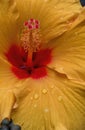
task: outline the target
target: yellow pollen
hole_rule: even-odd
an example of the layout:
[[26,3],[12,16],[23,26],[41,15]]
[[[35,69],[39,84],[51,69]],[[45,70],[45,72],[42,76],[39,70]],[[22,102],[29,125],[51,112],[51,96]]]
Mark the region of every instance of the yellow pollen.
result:
[[40,30],[39,29],[33,30],[29,30],[27,27],[23,32],[21,36],[21,45],[23,48],[25,52],[30,52],[28,51],[37,52],[35,51],[39,50],[41,43],[41,39]]

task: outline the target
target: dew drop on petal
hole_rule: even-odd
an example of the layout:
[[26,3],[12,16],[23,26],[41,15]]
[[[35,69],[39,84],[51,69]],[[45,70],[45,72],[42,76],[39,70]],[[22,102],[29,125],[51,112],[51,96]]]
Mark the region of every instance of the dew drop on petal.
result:
[[44,88],[42,91],[43,94],[46,94],[47,92],[46,88],[45,90]]
[[34,96],[34,99],[38,99],[39,97],[38,93],[37,95],[36,93]]
[[48,0],[43,0],[46,2],[48,2]]
[[58,6],[54,6],[55,10],[57,7]]
[[54,85],[52,85],[51,87],[53,90],[54,86]]
[[58,99],[58,101],[62,101],[62,96],[59,96]]
[[44,110],[45,113],[48,113],[49,111],[48,107],[47,109],[46,107]]
[[60,20],[63,20],[64,18],[65,17],[60,17]]
[[33,100],[33,97],[29,98],[32,100]]
[[34,108],[38,107],[37,106],[37,104],[34,104]]

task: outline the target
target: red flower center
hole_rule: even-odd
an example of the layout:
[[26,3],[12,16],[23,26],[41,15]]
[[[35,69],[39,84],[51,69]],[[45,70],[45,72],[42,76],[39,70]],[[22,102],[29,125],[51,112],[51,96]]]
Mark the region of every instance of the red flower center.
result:
[[[51,62],[51,50],[49,49],[40,50],[36,52],[33,52],[32,58],[32,62],[30,66],[27,62],[29,60],[31,59],[29,59],[27,60],[27,52],[26,54],[23,50],[22,52],[21,50],[18,46],[17,47],[14,43],[9,49],[7,53],[5,54],[8,60],[11,64],[12,65],[11,68],[12,72],[20,79],[24,79],[30,77],[34,79],[38,79],[43,77],[47,75],[46,66],[48,64]],[[29,62],[30,64],[30,61]]]
[[36,79],[42,78],[43,77],[47,75],[46,67],[51,61],[51,49],[40,49],[42,43],[42,39],[40,33],[40,29],[39,31],[40,24],[37,20],[33,19],[30,19],[30,20],[24,23],[24,29],[21,36],[20,41],[20,46],[19,46],[16,44],[12,44],[12,45],[9,49],[5,54],[8,60],[11,64],[12,65],[11,69],[14,74],[20,79],[24,79],[30,77]]

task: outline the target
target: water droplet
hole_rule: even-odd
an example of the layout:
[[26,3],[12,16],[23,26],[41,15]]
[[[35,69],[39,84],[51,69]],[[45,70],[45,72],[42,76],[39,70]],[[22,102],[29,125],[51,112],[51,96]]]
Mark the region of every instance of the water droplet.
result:
[[38,107],[37,106],[37,104],[34,104],[34,108]]
[[59,96],[58,99],[60,101],[62,101],[62,96]]
[[52,85],[51,87],[53,90],[54,86],[54,85]]
[[58,6],[54,6],[55,10],[57,7]]
[[47,92],[46,88],[45,90],[44,88],[42,91],[43,94],[46,94]]
[[33,97],[31,97],[31,100],[33,100]]
[[64,18],[65,17],[60,17],[60,20],[63,20]]
[[48,110],[50,109],[46,108],[45,107],[44,112],[48,113],[50,111]]
[[48,0],[43,0],[46,2],[48,2]]
[[34,99],[38,99],[39,97],[38,93],[37,95],[36,93],[34,96]]

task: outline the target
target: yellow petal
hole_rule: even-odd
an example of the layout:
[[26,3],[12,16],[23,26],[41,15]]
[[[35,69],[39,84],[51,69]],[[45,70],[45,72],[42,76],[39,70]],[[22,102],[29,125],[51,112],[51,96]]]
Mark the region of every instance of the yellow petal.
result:
[[[74,28],[70,30],[66,33],[64,34],[60,37],[50,42],[49,46],[54,47],[53,56],[53,60],[52,64],[49,65],[50,68],[52,68],[57,71],[61,73],[62,73],[66,74],[68,78],[73,80],[77,82],[80,82],[85,84],[85,20],[84,20],[78,24],[78,21],[82,18],[78,17],[81,18],[76,21],[76,22],[78,25]],[[84,13],[81,17],[85,19],[85,10]]]
[[19,24],[22,28],[23,22],[24,22],[29,19],[32,18],[39,20],[40,22],[41,31],[45,39],[48,41],[51,39],[52,39],[60,35],[65,32],[68,28],[69,22],[68,24],[68,19],[71,18],[71,17],[76,15],[76,18],[81,9],[81,6],[78,0],[74,1],[70,0],[71,1],[63,0],[60,1],[56,0],[37,0],[37,3],[36,0],[16,0],[17,2],[18,7],[20,14]]
[[[20,98],[19,97],[18,104],[18,108],[15,109],[12,113],[12,117],[16,123],[20,124],[22,128],[22,130],[28,130],[26,129],[33,130],[84,130],[83,128],[85,121],[85,85],[81,85],[74,83],[69,80],[63,75],[61,75],[53,71],[49,70],[48,71],[48,76],[42,79],[38,80],[31,80],[33,79],[27,80],[25,81],[22,86],[24,85],[25,86],[25,90],[29,89],[31,91],[26,95],[24,95],[22,99]],[[23,93],[22,91],[21,96]]]
[[[16,98],[18,94],[18,98],[19,96],[22,97],[24,96],[22,95],[27,95],[29,91],[29,88],[28,91],[26,90],[24,85],[23,85],[25,81],[25,78],[24,80],[20,80],[13,74],[15,73],[12,73],[11,69],[11,65],[5,60],[1,59],[3,60],[0,59],[0,91],[3,91],[5,93],[8,89],[8,91],[11,90],[12,90],[13,93],[14,91]],[[21,91],[23,93],[21,96]],[[30,81],[30,78],[29,79]]]
[[9,47],[9,45],[14,42],[15,42],[17,31],[18,30],[16,22],[18,18],[18,14],[16,6],[16,3],[12,0],[0,0],[0,56],[4,51],[5,50]]
[[[14,83],[14,80],[15,82],[16,84],[16,80],[13,79],[15,79],[14,75],[12,73],[10,68],[11,66],[7,61],[2,59],[2,61],[0,58],[0,87],[1,89],[4,88],[2,89],[7,88],[13,87]],[[11,82],[8,82],[9,81]]]
[[16,108],[18,105],[18,100],[20,97],[21,101],[25,95],[26,96],[29,92],[29,88],[25,89],[27,88],[22,84],[27,80],[21,80],[17,79],[17,77],[12,73],[11,69],[11,65],[4,59],[0,59],[0,121],[4,118],[11,118],[11,113],[12,109]]
[[11,112],[16,101],[15,95],[10,91],[6,92],[6,90],[4,94],[1,90],[0,94],[1,98],[0,99],[2,99],[0,102],[0,111],[1,109],[0,119],[3,120],[4,118],[8,118],[11,119],[10,115],[11,117]]

